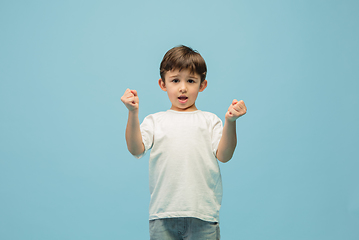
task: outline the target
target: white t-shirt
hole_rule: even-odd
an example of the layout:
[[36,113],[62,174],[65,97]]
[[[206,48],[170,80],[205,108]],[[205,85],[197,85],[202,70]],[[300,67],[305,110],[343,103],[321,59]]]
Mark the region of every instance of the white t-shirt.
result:
[[151,148],[149,163],[149,179],[151,199],[149,208],[150,220],[163,218],[184,217],[193,217],[212,222],[219,222],[219,213],[222,197],[222,181],[219,166],[216,157],[216,153],[221,136],[223,127],[222,122],[215,114],[198,110],[191,112],[180,112],[172,110],[167,110],[169,111],[152,114],[146,117],[141,125],[141,132],[145,150],[141,155],[135,156],[139,159]]

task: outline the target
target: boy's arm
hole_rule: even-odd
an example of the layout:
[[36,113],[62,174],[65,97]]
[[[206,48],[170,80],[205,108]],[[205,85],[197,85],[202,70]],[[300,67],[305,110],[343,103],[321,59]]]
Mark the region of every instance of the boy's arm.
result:
[[121,98],[121,101],[125,104],[129,111],[128,119],[125,136],[126,137],[127,147],[131,154],[134,155],[138,155],[144,152],[145,149],[142,141],[142,137],[140,129],[140,125],[138,116],[139,108],[139,101],[138,97],[137,92],[138,91],[134,90],[127,89],[124,94]]
[[232,157],[237,144],[236,129],[236,119],[245,114],[247,110],[245,105],[243,101],[238,101],[234,99],[225,116],[225,122],[221,139],[218,146],[217,153],[217,159],[222,162],[224,163],[229,161]]

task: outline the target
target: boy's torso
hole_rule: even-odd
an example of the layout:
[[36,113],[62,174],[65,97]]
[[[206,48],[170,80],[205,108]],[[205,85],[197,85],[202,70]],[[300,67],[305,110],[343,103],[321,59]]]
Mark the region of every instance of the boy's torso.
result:
[[[173,111],[168,111],[150,115],[146,120],[151,122],[150,126],[153,130],[152,136],[147,136],[147,138],[152,138],[152,147],[149,164],[151,200],[150,207],[150,219],[166,218],[171,217],[194,217],[213,222],[218,221],[219,210],[222,196],[222,186],[221,177],[217,160],[215,154],[222,132],[222,122],[217,116],[211,113],[199,111],[185,113]],[[143,123],[141,127],[146,128]],[[147,139],[145,144],[149,145]]]

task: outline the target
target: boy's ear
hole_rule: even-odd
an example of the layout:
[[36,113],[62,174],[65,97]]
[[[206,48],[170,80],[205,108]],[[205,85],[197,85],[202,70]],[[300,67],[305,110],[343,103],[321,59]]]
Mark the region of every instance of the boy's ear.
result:
[[207,80],[205,80],[201,83],[199,91],[200,92],[204,91],[204,90],[207,86]]
[[158,82],[160,87],[163,91],[167,91],[166,86],[164,81],[160,78]]

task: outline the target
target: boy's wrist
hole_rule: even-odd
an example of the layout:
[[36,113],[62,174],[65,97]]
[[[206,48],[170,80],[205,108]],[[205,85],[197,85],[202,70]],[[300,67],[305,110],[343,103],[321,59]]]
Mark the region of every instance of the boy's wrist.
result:
[[233,118],[235,119],[229,117],[225,117],[225,124],[226,122],[231,124],[232,123],[233,124],[234,123],[235,125],[237,118]]
[[135,109],[133,110],[129,110],[129,115],[138,115],[139,111],[139,109]]
[[236,120],[240,117],[238,117],[231,115],[227,112],[225,116],[225,121],[232,122],[236,122]]

